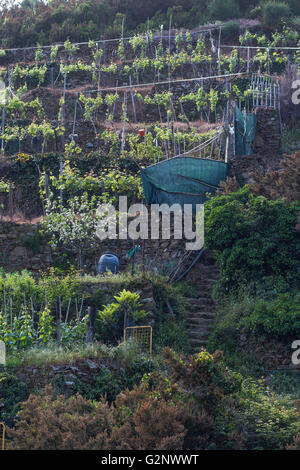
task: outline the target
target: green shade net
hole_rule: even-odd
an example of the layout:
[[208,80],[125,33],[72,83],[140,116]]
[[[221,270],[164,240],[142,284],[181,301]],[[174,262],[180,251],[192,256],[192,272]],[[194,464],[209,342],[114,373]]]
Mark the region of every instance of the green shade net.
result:
[[214,194],[216,191],[221,181],[225,181],[227,174],[227,164],[220,161],[196,158],[192,157],[176,157],[161,162],[141,170],[141,175],[144,193],[147,204],[161,204],[165,203],[171,205],[178,202],[182,207],[185,204],[203,204],[207,198],[206,193]]
[[235,153],[240,156],[245,155],[251,155],[253,152],[253,142],[255,137],[255,133],[257,120],[256,116],[253,114],[243,114],[237,106],[235,106]]

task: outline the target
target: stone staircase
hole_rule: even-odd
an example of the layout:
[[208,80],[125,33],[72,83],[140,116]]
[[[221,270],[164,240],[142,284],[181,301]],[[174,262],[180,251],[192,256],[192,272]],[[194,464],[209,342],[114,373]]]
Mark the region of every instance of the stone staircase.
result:
[[206,346],[212,326],[215,320],[215,312],[216,304],[211,295],[213,287],[218,279],[219,275],[219,270],[214,261],[215,261],[212,253],[205,253],[204,257],[195,265],[186,278],[196,289],[196,294],[191,298],[186,298],[188,306],[188,311],[187,322],[191,344],[193,352],[198,352],[201,348]]

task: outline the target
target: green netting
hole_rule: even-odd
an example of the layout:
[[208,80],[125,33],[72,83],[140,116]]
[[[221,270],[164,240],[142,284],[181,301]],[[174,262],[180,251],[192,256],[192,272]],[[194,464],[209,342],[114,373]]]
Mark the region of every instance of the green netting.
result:
[[207,193],[214,194],[218,187],[220,182],[225,180],[227,175],[227,164],[220,161],[196,158],[192,157],[176,157],[161,162],[141,170],[141,175],[145,197],[147,204],[159,204],[166,203],[170,205],[177,203],[183,206],[185,204],[200,204],[205,202]]
[[253,143],[255,136],[255,132],[257,119],[254,114],[243,114],[237,106],[235,106],[235,151],[236,155],[251,155],[253,152]]

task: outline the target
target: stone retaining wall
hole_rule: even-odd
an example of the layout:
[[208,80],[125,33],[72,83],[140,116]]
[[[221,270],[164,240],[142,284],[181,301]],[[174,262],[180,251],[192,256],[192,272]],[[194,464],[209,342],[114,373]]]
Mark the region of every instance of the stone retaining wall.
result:
[[254,153],[262,155],[280,153],[281,149],[281,133],[280,118],[279,111],[272,108],[261,108],[259,107],[255,109],[255,113],[257,117],[256,135],[254,143]]
[[[45,239],[41,239],[40,243],[33,245],[35,235],[39,230],[39,225],[19,224],[11,222],[0,222],[0,264],[7,271],[12,271],[26,269],[35,272],[42,271],[55,264],[55,260],[62,259],[62,255],[66,256],[71,264],[77,265],[77,260],[76,253],[72,253],[64,251],[53,251]],[[162,272],[164,268],[168,271],[177,265],[185,251],[186,239],[178,240],[174,238],[174,231],[171,223],[171,240],[162,239],[160,233],[160,239],[137,240],[135,243],[141,245],[141,250],[137,252],[136,259],[136,265],[143,263],[147,269],[152,269]],[[127,268],[129,264],[128,252],[133,248],[133,240],[118,240],[99,240],[95,248],[84,257],[84,268],[85,272],[92,274],[96,273],[96,266],[100,256],[106,252],[114,252],[119,258],[121,271]]]

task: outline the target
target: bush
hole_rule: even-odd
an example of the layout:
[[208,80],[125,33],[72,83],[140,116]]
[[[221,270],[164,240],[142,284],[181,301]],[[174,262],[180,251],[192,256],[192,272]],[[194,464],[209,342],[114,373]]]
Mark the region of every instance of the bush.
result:
[[29,396],[28,387],[27,383],[18,379],[14,374],[7,372],[0,372],[0,422],[4,422],[7,426],[12,426],[17,414],[20,402],[25,400]]
[[270,302],[263,300],[258,301],[249,317],[244,319],[245,325],[249,328],[251,332],[263,335],[276,337],[280,339],[292,339],[298,337],[300,333],[300,292],[293,297],[287,294],[279,295],[274,301]]
[[225,25],[222,29],[222,39],[226,41],[230,41],[231,40],[233,41],[239,38],[240,27],[238,23],[234,21],[231,21]]
[[280,24],[283,19],[288,17],[290,13],[289,7],[286,3],[282,2],[271,1],[267,1],[262,7],[263,19],[266,25],[270,27],[276,28]]
[[241,389],[237,395],[239,402],[239,407],[236,411],[234,420],[238,430],[241,429],[246,433],[246,448],[254,450],[261,450],[266,449],[271,450],[282,449],[299,433],[300,427],[299,413],[295,409],[291,400],[287,399],[278,399],[275,394],[268,389],[266,390],[261,383],[257,383],[250,379],[246,379],[242,384]]
[[108,404],[103,398],[98,403],[87,400],[78,394],[72,397],[56,396],[52,387],[47,387],[40,395],[33,395],[23,404],[17,420],[15,429],[9,429],[9,435],[12,440],[9,444],[10,449],[39,449],[142,450],[225,449],[234,448],[245,449],[281,449],[292,443],[294,437],[300,433],[299,417],[290,400],[279,400],[259,383],[243,379],[241,375],[233,372],[224,365],[221,354],[217,352],[213,355],[203,351],[190,357],[177,355],[168,348],[164,353],[164,369],[169,371],[168,377],[154,372],[145,377],[142,383],[131,391],[125,390],[118,395],[113,405]]
[[125,326],[132,325],[144,324],[149,312],[142,310],[142,304],[140,300],[140,295],[136,293],[124,290],[117,296],[113,296],[116,301],[106,306],[100,311],[98,313],[98,317],[96,323],[96,329],[97,335],[101,340],[110,342],[114,341],[118,342],[122,336],[123,332]]
[[182,320],[178,321],[171,318],[161,318],[155,325],[154,336],[155,334],[155,351],[158,351],[164,347],[169,346],[177,352],[185,353],[189,353],[191,349],[190,340],[186,326],[186,322]]
[[170,402],[164,399],[158,400],[154,397],[146,398],[143,390],[126,391],[117,398],[116,408],[112,407],[104,400],[97,403],[89,401],[78,394],[73,397],[67,398],[62,395],[56,397],[53,389],[49,386],[39,395],[30,395],[29,399],[24,403],[15,429],[10,429],[9,434],[13,441],[9,444],[9,449],[28,450],[100,450],[104,449],[143,450],[161,450],[182,449],[186,430],[182,421],[183,410],[177,408]]
[[217,285],[219,296],[240,291],[244,287],[250,294],[273,295],[286,292],[292,289],[298,290],[300,282],[299,262],[300,252],[299,233],[295,231],[299,207],[297,203],[286,203],[282,201],[271,201],[262,196],[255,197],[246,186],[237,192],[213,198],[205,204],[205,244],[207,248],[216,250],[217,262],[220,267],[221,275]]
[[224,21],[230,18],[235,18],[240,17],[241,14],[240,9],[238,3],[234,0],[227,0],[226,2],[223,0],[212,0],[208,8],[209,13],[213,19]]
[[293,14],[299,16],[300,14],[300,5],[298,0],[288,0],[288,4]]
[[104,401],[97,404],[89,401],[79,395],[68,398],[62,395],[56,397],[53,388],[49,386],[39,395],[31,395],[23,405],[15,430],[11,429],[9,433],[13,440],[9,447],[14,449],[23,450],[34,450],[41,449],[45,450],[70,449],[88,449],[94,446],[94,442],[97,441],[97,445],[102,449],[108,433],[112,428],[115,423],[112,410],[108,404]]
[[261,6],[258,6],[250,10],[249,15],[249,16],[251,19],[255,19],[260,16],[261,16],[262,12],[262,10]]

